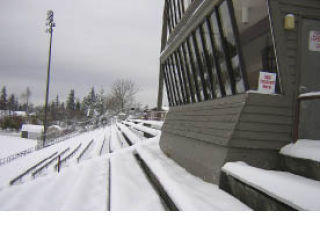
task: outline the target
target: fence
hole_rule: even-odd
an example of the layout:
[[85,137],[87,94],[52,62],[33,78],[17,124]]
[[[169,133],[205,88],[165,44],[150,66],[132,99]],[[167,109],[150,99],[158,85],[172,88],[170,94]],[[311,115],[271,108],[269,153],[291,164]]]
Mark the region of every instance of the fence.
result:
[[30,148],[29,148],[18,153],[13,154],[6,157],[0,159],[0,166],[7,164],[13,161],[30,153],[36,150],[38,148],[36,147],[32,147]]

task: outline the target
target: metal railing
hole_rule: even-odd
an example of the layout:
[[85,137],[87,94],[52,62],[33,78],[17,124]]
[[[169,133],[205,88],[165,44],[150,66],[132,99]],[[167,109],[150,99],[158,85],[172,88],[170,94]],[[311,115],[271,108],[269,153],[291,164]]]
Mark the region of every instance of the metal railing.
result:
[[80,154],[77,159],[78,164],[79,162],[83,156],[92,144],[94,141],[94,139],[92,139],[83,150]]
[[52,158],[58,154],[58,152],[56,152],[52,154],[48,157],[42,160],[36,164],[29,168],[21,174],[15,178],[10,181],[9,184],[12,185],[19,181],[21,181],[23,177],[27,175],[32,171],[38,167],[45,162]]
[[13,154],[6,157],[0,159],[0,166],[7,164],[11,162],[28,154],[36,150],[38,148],[36,147],[33,147],[29,148],[20,152],[16,153]]

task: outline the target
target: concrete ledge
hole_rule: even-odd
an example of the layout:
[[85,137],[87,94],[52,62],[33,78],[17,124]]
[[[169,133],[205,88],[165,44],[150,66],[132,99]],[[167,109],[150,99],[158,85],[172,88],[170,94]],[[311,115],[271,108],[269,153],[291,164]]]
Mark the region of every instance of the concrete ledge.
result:
[[289,157],[291,156],[280,155],[281,157],[281,167],[283,171],[291,172],[291,173],[309,178],[320,181],[320,162],[319,162],[312,160],[299,158]]
[[232,195],[251,208],[258,211],[291,211],[295,209],[277,200],[258,190],[236,179],[230,175],[227,175],[225,172],[221,172],[220,177],[220,183],[219,187]]

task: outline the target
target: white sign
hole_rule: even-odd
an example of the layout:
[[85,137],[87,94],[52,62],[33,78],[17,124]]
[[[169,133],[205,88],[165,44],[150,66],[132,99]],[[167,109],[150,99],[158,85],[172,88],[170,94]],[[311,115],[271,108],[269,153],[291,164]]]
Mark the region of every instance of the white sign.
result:
[[260,72],[259,80],[259,84],[258,91],[262,93],[269,94],[274,94],[275,92],[276,78],[277,74],[276,73]]
[[320,31],[310,31],[309,42],[309,50],[311,51],[315,51],[320,52]]

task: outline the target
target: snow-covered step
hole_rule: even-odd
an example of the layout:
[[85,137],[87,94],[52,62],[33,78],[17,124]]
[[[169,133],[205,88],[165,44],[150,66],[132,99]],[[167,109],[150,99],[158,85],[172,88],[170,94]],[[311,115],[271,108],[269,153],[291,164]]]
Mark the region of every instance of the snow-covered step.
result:
[[125,150],[110,155],[110,196],[109,203],[111,211],[123,210],[130,211],[154,211],[165,210],[160,198],[149,181],[148,180],[145,175],[134,156],[133,149],[132,147]]
[[220,184],[220,187],[229,192],[251,207],[256,210],[320,210],[320,181],[314,180],[287,172],[260,169],[248,165],[242,162],[229,162],[224,165],[222,169]]
[[320,141],[310,140],[299,140],[293,144],[289,144],[282,148],[280,152],[281,156],[282,164],[282,168],[284,171],[288,171],[292,173],[310,178],[316,180],[320,181]]
[[120,141],[118,135],[118,131],[116,127],[114,126],[116,125],[112,125],[110,129],[110,133],[109,148],[110,152],[114,152],[122,148],[124,143]]
[[138,123],[142,124],[147,127],[150,127],[157,130],[161,130],[162,127],[164,122],[160,121],[148,120],[132,119],[129,121],[136,123]]
[[165,155],[161,150],[159,146],[159,137],[156,137],[136,146],[137,153],[138,153],[150,170],[160,183],[167,194],[174,203],[178,210],[219,211],[219,210],[226,211],[235,211],[239,210],[241,211],[250,210],[250,208],[226,192],[218,188],[218,186],[210,183],[205,182],[199,178],[191,174]]
[[120,129],[123,134],[130,143],[128,144],[132,145],[137,143],[141,141],[141,138],[136,134],[132,132],[129,128],[124,125],[120,123],[117,123],[118,128]]
[[162,131],[158,130],[148,127],[144,126],[140,124],[136,124],[132,122],[124,122],[125,125],[132,127],[132,128],[141,132],[144,134],[144,137],[149,138],[155,137],[156,136],[160,134],[162,133],[160,132]]

